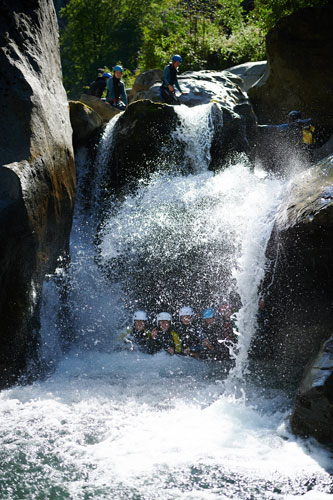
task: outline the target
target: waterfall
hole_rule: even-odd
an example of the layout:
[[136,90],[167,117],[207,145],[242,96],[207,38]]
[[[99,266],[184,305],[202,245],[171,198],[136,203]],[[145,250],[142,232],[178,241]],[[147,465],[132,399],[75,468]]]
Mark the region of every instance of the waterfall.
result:
[[[264,272],[266,247],[277,207],[285,188],[284,180],[261,175],[242,156],[216,175],[207,170],[209,158],[211,104],[190,110],[178,109],[181,118],[178,132],[186,142],[184,165],[191,161],[193,174],[188,176],[155,172],[149,181],[139,184],[136,191],[102,207],[104,168],[111,148],[115,118],[108,125],[93,167],[83,151],[79,161],[78,195],[70,244],[70,262],[60,262],[57,270],[45,283],[41,317],[42,355],[47,365],[54,364],[54,370],[46,379],[27,386],[17,386],[0,393],[0,499],[5,500],[48,498],[94,499],[186,499],[289,500],[297,498],[308,500],[329,499],[332,493],[330,453],[314,441],[304,442],[290,433],[287,418],[292,403],[281,390],[259,387],[247,377],[246,358],[251,336],[255,330],[258,287]],[[180,305],[191,304],[199,317],[205,305],[217,307],[226,297],[238,301],[239,309],[236,314],[238,350],[235,366],[229,375],[223,364],[160,352],[154,355],[123,349],[120,335],[131,322],[133,309],[145,307],[153,319],[162,306],[168,306],[175,317]],[[61,352],[67,335],[75,341],[70,349]]]

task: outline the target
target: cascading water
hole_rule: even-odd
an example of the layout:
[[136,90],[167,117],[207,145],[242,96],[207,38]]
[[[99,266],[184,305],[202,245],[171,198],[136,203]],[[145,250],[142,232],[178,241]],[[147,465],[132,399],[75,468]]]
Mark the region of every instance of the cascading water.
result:
[[[106,144],[112,142],[112,121],[95,165],[97,183],[91,183],[88,209],[84,192],[84,162],[79,166],[82,173],[71,241],[71,264],[66,267],[61,266],[45,285],[42,313],[43,356],[48,363],[57,356],[59,361],[55,371],[45,380],[23,387],[18,386],[0,393],[0,437],[1,447],[0,500],[29,499],[242,499],[327,499],[332,493],[330,453],[313,441],[304,442],[290,434],[286,420],[291,403],[287,395],[277,390],[260,388],[246,379],[246,354],[255,325],[257,289],[264,272],[264,252],[284,185],[284,181],[256,175],[242,158],[217,176],[207,171],[207,149],[196,158],[196,128],[191,128],[197,110],[181,110],[183,131],[188,119],[186,161],[197,161],[196,176],[155,174],[150,181],[140,183],[137,192],[108,207],[99,225],[101,195],[97,187],[103,175],[103,157],[108,154]],[[167,305],[175,313],[181,305],[190,304],[200,313],[205,305],[217,305],[227,297],[235,297],[241,305],[237,315],[239,353],[232,373],[227,376],[222,364],[169,355],[163,352],[153,355],[114,349],[120,344],[119,337],[137,307],[145,307],[153,314]],[[70,352],[60,356],[60,345],[65,330],[77,341]],[[209,128],[209,108],[209,104],[199,109],[204,122]],[[209,138],[209,130],[199,132]]]

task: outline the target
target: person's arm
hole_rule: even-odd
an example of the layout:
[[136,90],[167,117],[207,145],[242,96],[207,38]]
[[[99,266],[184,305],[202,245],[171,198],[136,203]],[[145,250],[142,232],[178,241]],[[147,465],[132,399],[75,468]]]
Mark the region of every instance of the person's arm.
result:
[[115,98],[114,97],[113,78],[109,78],[107,82],[107,95],[106,99],[108,102],[111,98]]
[[167,87],[170,85],[170,70],[169,66],[166,66],[163,71],[162,80],[164,85]]
[[182,92],[180,86],[178,82],[178,78],[176,78],[175,85],[174,86],[178,89],[181,94]]

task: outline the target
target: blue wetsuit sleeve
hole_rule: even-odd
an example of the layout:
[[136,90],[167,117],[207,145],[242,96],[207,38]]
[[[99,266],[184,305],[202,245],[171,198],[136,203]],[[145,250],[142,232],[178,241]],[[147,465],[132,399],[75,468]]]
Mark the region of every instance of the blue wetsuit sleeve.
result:
[[113,78],[109,78],[107,82],[107,95],[106,100],[108,101],[112,98],[114,98],[113,79]]
[[166,66],[163,71],[162,79],[163,83],[166,87],[170,84],[170,70],[169,66]]

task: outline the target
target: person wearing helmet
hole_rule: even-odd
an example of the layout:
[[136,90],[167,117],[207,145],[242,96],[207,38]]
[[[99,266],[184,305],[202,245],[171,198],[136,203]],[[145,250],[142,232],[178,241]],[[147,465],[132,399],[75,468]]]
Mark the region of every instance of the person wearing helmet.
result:
[[104,68],[98,68],[98,75],[94,81],[90,83],[89,95],[92,95],[101,98],[105,89],[107,84],[107,80],[113,76],[109,73],[107,71],[106,73]]
[[198,357],[201,349],[200,334],[197,326],[194,320],[194,313],[193,309],[189,306],[183,306],[179,312],[179,323],[177,326],[177,332],[179,335],[182,343],[183,353],[194,357]]
[[173,55],[172,59],[166,67],[164,68],[162,76],[162,84],[160,88],[160,94],[162,101],[168,104],[175,105],[180,103],[175,94],[175,88],[182,94],[183,94],[179,85],[177,75],[178,69],[181,63],[182,63],[182,59],[180,55],[176,54],[177,55]]
[[222,325],[219,320],[218,315],[215,309],[210,307],[205,309],[203,313],[203,324],[201,336],[203,349],[200,356],[206,359],[218,360],[225,359],[230,359],[229,347],[226,345],[228,340],[225,336]]
[[155,344],[155,352],[165,350],[171,355],[178,354],[182,354],[182,344],[178,333],[171,328],[172,319],[171,315],[167,312],[160,312],[157,316],[157,327],[152,330],[152,337]]
[[132,327],[128,329],[127,334],[123,338],[124,342],[126,343],[129,350],[135,350],[135,344],[142,352],[152,353],[152,339],[150,330],[147,327],[148,317],[146,312],[142,310],[136,310],[133,315],[133,322]]
[[113,76],[107,80],[107,94],[106,101],[113,107],[121,111],[126,109],[127,103],[127,97],[124,83],[121,79],[123,71],[123,69],[120,65],[116,65],[113,69]]

